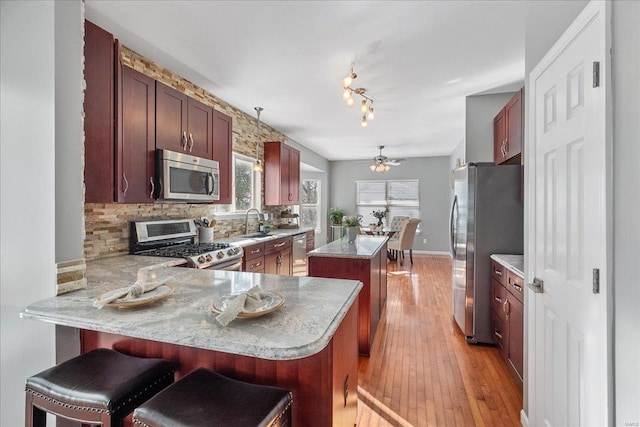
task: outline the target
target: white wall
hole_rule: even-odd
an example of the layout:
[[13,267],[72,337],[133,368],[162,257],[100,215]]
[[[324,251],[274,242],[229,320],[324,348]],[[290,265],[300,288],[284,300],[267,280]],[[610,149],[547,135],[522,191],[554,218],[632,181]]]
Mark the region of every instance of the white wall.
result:
[[[1,32],[0,67],[1,94],[0,121],[0,304],[1,322],[0,368],[1,385],[0,424],[6,427],[24,425],[24,384],[26,377],[54,364],[54,326],[45,323],[20,319],[18,313],[32,301],[55,295],[55,241],[54,134],[55,107],[54,96],[55,85],[54,36],[54,2],[1,1],[0,6]],[[33,253],[38,257],[24,257],[28,253]]]
[[615,316],[614,320],[615,422],[617,426],[637,425],[640,421],[640,281],[638,277],[638,261],[640,257],[640,196],[640,124],[638,119],[640,115],[640,1],[613,1],[613,70],[614,104],[614,236],[613,259]]
[[[342,208],[347,214],[354,214],[356,210],[356,180],[393,179],[419,179],[421,222],[420,228],[423,232],[414,239],[414,251],[424,251],[448,253],[449,248],[448,233],[448,227],[450,203],[450,177],[449,157],[445,156],[436,157],[409,158],[399,166],[392,167],[390,171],[384,174],[373,172],[368,168],[368,164],[359,164],[352,161],[332,161],[330,171],[329,208],[336,207]],[[423,243],[423,238],[427,238],[427,244]]]
[[466,102],[465,131],[465,156],[466,162],[493,162],[493,119],[513,96],[515,92],[504,93],[466,96]]

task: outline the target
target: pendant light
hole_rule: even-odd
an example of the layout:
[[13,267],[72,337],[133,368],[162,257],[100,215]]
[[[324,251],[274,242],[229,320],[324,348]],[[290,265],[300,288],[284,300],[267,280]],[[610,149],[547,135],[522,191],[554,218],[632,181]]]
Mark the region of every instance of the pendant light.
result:
[[256,139],[256,159],[255,163],[253,167],[253,171],[262,173],[264,169],[262,163],[260,159],[260,153],[259,148],[260,134],[259,130],[260,124],[260,115],[263,110],[263,107],[254,107],[257,113]]

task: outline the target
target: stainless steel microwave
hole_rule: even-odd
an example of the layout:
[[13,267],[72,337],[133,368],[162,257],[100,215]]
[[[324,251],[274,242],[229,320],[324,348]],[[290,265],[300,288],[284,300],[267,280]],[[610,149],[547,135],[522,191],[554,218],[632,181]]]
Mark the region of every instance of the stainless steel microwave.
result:
[[212,160],[158,148],[157,153],[157,164],[158,178],[160,185],[159,199],[190,201],[195,202],[212,202],[220,199],[219,190],[219,162]]

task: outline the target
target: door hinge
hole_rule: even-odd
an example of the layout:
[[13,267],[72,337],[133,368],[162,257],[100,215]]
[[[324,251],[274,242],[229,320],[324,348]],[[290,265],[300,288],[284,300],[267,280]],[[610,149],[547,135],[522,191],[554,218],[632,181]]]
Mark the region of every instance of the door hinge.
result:
[[600,290],[600,278],[599,269],[594,267],[593,272],[593,293],[595,294],[599,294]]
[[593,64],[593,88],[599,87],[600,85],[600,62],[598,61],[594,61]]

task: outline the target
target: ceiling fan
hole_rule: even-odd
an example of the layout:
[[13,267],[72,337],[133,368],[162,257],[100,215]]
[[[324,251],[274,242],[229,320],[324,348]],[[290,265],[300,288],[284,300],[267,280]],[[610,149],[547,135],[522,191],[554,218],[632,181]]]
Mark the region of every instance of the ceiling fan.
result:
[[[372,161],[369,167],[371,171],[380,172],[384,173],[390,170],[391,166],[396,166],[400,165],[400,162],[406,160],[402,158],[396,159],[390,159],[386,156],[382,155],[382,150],[385,147],[381,145],[382,146],[378,146],[380,153],[372,159]],[[369,163],[367,162],[358,162],[361,163]]]

